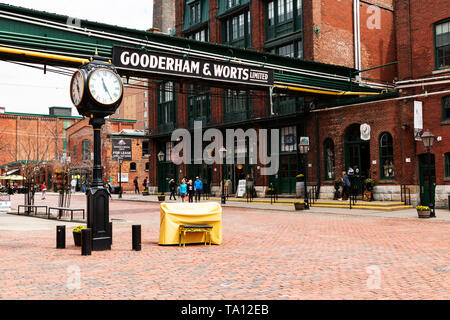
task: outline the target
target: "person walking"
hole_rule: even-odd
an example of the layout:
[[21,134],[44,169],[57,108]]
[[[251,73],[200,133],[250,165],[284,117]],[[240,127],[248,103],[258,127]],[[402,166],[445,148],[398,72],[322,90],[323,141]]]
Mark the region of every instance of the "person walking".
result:
[[189,180],[188,184],[187,185],[187,190],[189,199],[189,203],[193,203],[194,193],[194,186],[192,180]]
[[347,200],[349,196],[349,193],[351,185],[349,177],[346,172],[347,171],[343,171],[342,173],[343,177],[342,176],[343,188],[343,198],[342,196],[341,200]]
[[200,202],[200,199],[203,188],[203,184],[200,178],[198,177],[196,177],[196,180],[194,184],[195,196],[195,202]]
[[172,200],[172,196],[176,202],[176,199],[177,201],[175,193],[176,191],[177,185],[174,179],[171,179],[169,183],[170,196],[169,200]]
[[135,177],[134,181],[133,181],[135,188],[135,193],[139,194],[140,192],[139,190],[138,177]]
[[82,187],[83,194],[84,192],[86,195],[86,182],[84,178],[83,178],[81,183]]
[[44,181],[41,185],[42,199],[43,200],[47,199],[46,198],[45,195],[46,197],[46,191],[47,189]]
[[185,198],[187,194],[187,186],[185,178],[184,180],[183,178],[179,188],[180,196],[182,200],[183,203],[185,200]]
[[142,191],[147,191],[148,177],[146,177],[143,182],[143,184],[144,190]]

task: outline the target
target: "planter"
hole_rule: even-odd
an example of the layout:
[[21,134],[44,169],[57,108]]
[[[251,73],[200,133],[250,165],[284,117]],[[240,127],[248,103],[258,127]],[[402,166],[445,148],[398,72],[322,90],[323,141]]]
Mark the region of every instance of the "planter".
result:
[[76,247],[81,247],[81,232],[73,232],[74,243]]
[[165,196],[158,196],[158,201],[162,202],[165,201]]
[[142,193],[143,196],[148,196],[149,194],[149,192],[147,191],[145,191],[143,192]]
[[305,208],[305,204],[303,203],[294,203],[295,208],[297,211],[300,210],[304,210]]
[[304,188],[305,184],[304,181],[297,181],[296,184],[296,196],[300,198],[304,197],[304,190],[305,192]]
[[429,210],[417,210],[418,214],[418,217],[421,218],[430,218],[430,215],[431,211]]

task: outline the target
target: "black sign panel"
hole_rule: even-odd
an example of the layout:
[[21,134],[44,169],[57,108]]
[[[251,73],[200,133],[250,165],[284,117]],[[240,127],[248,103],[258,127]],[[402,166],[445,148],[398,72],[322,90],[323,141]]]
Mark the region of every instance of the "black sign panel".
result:
[[132,161],[132,140],[130,139],[112,139],[112,160],[117,160]]
[[189,57],[186,57],[162,53],[115,46],[113,49],[113,64],[119,69],[123,69],[140,71],[170,75],[178,75],[184,77],[189,77],[226,82],[239,83],[258,86],[273,86],[273,71],[257,67],[243,65]]

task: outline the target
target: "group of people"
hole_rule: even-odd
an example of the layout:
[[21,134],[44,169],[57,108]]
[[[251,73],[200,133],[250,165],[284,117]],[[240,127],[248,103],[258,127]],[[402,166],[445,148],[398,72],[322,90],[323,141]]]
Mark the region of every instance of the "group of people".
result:
[[[203,193],[203,184],[202,180],[197,176],[195,182],[186,178],[183,178],[180,185],[178,189],[178,193],[180,196],[183,202],[187,201],[191,203],[194,202],[194,196],[195,198],[195,202],[200,202],[202,191]],[[177,184],[174,179],[171,179],[169,183],[170,196],[169,200],[177,200],[176,198],[177,188]]]

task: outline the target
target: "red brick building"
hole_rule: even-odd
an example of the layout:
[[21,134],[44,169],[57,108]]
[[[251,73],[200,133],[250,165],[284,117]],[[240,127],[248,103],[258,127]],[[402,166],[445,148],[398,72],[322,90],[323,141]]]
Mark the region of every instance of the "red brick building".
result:
[[36,183],[46,182],[51,188],[56,177],[55,171],[60,169],[62,165],[61,160],[67,152],[67,139],[65,130],[82,117],[76,117],[71,115],[71,108],[57,107],[51,107],[48,115],[42,114],[32,114],[9,112],[4,111],[0,113],[0,167],[2,175],[8,175],[15,174],[34,179]]
[[[258,193],[262,196],[269,183],[274,183],[280,193],[295,194],[295,176],[300,173],[307,173],[309,183],[320,186],[321,198],[333,197],[333,181],[350,167],[358,170],[361,176],[359,184],[367,177],[376,180],[374,199],[400,200],[400,186],[405,185],[410,188],[414,204],[426,198],[427,175],[431,172],[436,178],[436,204],[445,207],[450,186],[450,133],[448,129],[450,113],[449,83],[450,63],[450,7],[447,1],[341,0],[314,1],[310,0],[232,0],[192,1],[176,0],[176,31],[178,36],[196,40],[217,43],[350,68],[359,70],[360,83],[389,92],[374,98],[361,97],[350,100],[320,95],[299,95],[280,93],[273,96],[273,115],[267,93],[211,88],[187,84],[182,85],[169,82],[152,82],[149,94],[150,154],[165,153],[165,158],[161,163],[154,156],[150,161],[150,172],[155,178],[154,185],[165,190],[166,176],[176,178],[202,176],[213,189],[218,190],[220,179],[220,166],[194,165],[175,166],[168,155],[173,146],[169,134],[176,128],[191,128],[194,120],[201,120],[205,127],[228,128],[279,128],[283,139],[294,136],[297,143],[302,135],[309,137],[311,143],[307,163],[308,171],[304,172],[303,156],[299,152],[296,143],[280,152],[280,170],[278,175],[268,177],[258,175],[259,165],[227,165],[225,175],[231,179],[235,191],[239,180],[249,176],[255,180]],[[431,151],[435,157],[432,163],[426,163],[422,141],[414,140],[414,101],[423,102],[423,130],[429,129],[438,139]],[[361,140],[361,127],[370,128],[369,140]]]
[[[125,192],[134,191],[133,179],[138,176],[140,184],[148,174],[148,141],[144,139],[145,135],[145,131],[135,129],[136,120],[108,119],[102,129],[102,162],[104,166],[104,179],[105,183],[109,181],[113,185],[119,185],[119,173],[121,170],[122,176],[122,187]],[[93,130],[88,118],[79,121],[67,129],[68,150],[71,160],[70,166],[71,178],[76,180],[78,190],[81,190],[83,181],[89,183],[92,179],[93,151]],[[112,139],[128,139],[131,141],[132,155],[132,161],[124,161],[120,170],[118,161],[112,159]]]

